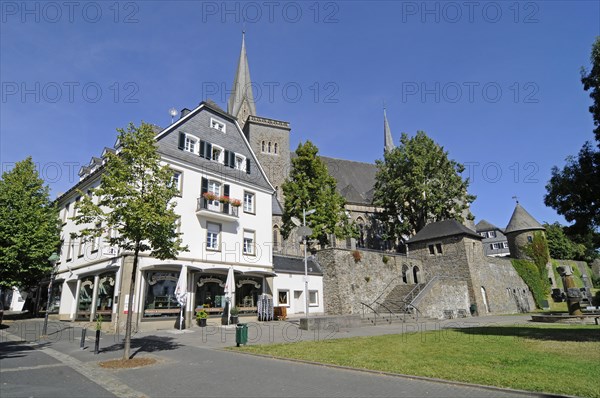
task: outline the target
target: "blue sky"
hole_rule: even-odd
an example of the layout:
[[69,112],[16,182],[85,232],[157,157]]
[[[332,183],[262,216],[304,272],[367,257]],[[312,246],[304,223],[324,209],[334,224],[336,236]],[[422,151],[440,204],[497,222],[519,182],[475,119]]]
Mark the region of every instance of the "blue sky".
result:
[[270,2],[173,1],[77,2],[5,2],[1,3],[0,60],[1,99],[0,126],[0,161],[4,171],[30,154],[51,186],[53,196],[73,186],[78,168],[115,141],[115,128],[144,120],[164,127],[170,124],[169,108],[192,108],[208,97],[226,108],[227,91],[231,89],[241,43],[241,31],[245,25],[248,55],[259,115],[291,122],[293,150],[301,140],[311,139],[326,156],[370,162],[382,157],[383,137],[382,105],[384,100],[395,143],[403,131],[411,135],[421,129],[447,150],[451,158],[465,164],[472,181],[470,192],[478,196],[471,209],[478,220],[483,218],[504,228],[514,208],[514,195],[538,221],[565,221],[542,202],[552,165],[562,166],[567,155],[575,155],[585,141],[592,139],[593,122],[588,110],[591,101],[580,83],[580,67],[589,67],[589,54],[595,36],[600,34],[600,7],[597,1],[395,2]]

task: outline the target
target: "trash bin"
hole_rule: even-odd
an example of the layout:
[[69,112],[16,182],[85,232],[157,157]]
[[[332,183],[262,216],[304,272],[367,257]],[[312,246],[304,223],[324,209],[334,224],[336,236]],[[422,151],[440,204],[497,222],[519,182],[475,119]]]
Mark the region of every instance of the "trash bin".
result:
[[246,345],[248,340],[248,328],[247,324],[241,324],[241,323],[236,325],[236,344],[238,348],[241,344]]

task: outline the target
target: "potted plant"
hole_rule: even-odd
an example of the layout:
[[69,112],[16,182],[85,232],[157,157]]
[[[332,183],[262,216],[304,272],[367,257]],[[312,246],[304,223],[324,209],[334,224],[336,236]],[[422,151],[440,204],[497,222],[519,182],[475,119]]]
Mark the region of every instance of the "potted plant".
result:
[[202,194],[203,198],[209,201],[213,201],[219,199],[219,198],[215,193],[211,192],[206,192]]
[[196,316],[196,318],[198,326],[203,327],[205,327],[207,322],[208,314],[204,309],[199,310],[201,311],[197,311]]
[[230,203],[230,198],[227,196],[220,196],[218,200],[222,203],[224,204],[229,203]]
[[239,315],[239,311],[238,307],[235,307],[235,306],[231,308],[230,313],[231,317],[230,318],[232,324],[236,324],[238,323]]
[[234,199],[230,200],[231,205],[235,207],[240,207],[241,205],[241,201],[238,199]]

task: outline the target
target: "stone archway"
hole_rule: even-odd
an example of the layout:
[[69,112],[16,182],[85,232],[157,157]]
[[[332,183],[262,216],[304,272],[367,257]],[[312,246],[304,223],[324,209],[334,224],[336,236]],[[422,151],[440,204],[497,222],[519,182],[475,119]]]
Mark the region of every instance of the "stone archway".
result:
[[414,266],[412,270],[413,274],[413,282],[416,284],[420,283],[420,270],[418,266]]
[[405,264],[403,264],[402,269],[402,280],[404,284],[408,284],[409,282],[409,275],[408,277],[409,270],[408,266]]

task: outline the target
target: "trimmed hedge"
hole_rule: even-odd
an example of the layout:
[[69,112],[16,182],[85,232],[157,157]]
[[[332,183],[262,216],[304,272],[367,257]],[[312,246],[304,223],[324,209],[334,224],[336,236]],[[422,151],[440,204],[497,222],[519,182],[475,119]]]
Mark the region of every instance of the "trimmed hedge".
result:
[[532,262],[525,260],[512,259],[511,261],[513,266],[519,275],[528,286],[532,293],[535,301],[539,309],[543,308],[543,303],[547,298],[547,282],[543,279],[537,266]]

